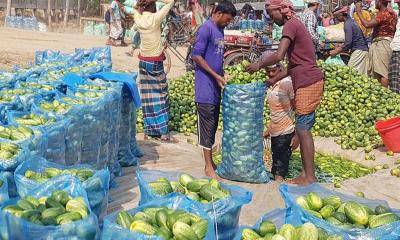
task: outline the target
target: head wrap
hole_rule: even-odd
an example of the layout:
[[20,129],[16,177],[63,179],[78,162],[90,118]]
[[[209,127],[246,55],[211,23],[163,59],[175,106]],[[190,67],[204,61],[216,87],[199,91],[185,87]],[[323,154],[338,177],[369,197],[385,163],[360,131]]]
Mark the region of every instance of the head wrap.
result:
[[289,0],[267,0],[266,3],[266,8],[270,10],[274,10],[279,9],[282,15],[288,18],[289,19],[291,19],[294,15],[293,3]]
[[337,9],[332,13],[336,16],[339,14],[343,14],[341,13],[348,14],[349,10],[347,6],[342,6],[344,7],[341,7]]
[[319,3],[319,0],[306,0],[305,2],[308,4],[312,4]]

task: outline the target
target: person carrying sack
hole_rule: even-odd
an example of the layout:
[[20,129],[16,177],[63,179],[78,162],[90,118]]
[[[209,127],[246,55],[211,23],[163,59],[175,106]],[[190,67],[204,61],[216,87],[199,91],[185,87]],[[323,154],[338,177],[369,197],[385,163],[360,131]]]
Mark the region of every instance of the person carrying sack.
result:
[[369,50],[370,63],[369,66],[369,73],[371,77],[377,78],[380,82],[383,87],[388,87],[389,83],[388,81],[389,67],[390,60],[392,53],[392,49],[390,48],[390,44],[395,34],[397,21],[397,15],[392,9],[388,7],[390,0],[378,0],[376,3],[376,7],[378,10],[378,12],[374,19],[368,21],[363,17],[362,12],[362,8],[360,5],[356,5],[356,12],[362,23],[365,28],[373,27],[372,43]]
[[368,74],[368,68],[369,58],[368,49],[368,45],[367,41],[362,32],[355,22],[349,15],[349,10],[347,6],[344,6],[333,12],[335,16],[340,22],[344,22],[345,42],[343,45],[329,52],[332,58],[342,52],[352,51],[348,65],[349,66],[357,69],[359,73],[366,75]]

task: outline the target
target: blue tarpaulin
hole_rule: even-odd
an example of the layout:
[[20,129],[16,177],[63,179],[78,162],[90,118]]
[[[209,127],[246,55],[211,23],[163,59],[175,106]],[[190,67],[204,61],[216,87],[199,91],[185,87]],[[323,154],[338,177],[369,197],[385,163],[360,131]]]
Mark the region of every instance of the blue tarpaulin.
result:
[[125,84],[130,90],[131,95],[136,107],[138,108],[141,106],[141,102],[140,98],[139,91],[136,84],[137,73],[126,73],[106,72],[99,72],[101,73],[96,73],[88,76],[91,79],[101,79],[107,81],[112,81],[121,82]]

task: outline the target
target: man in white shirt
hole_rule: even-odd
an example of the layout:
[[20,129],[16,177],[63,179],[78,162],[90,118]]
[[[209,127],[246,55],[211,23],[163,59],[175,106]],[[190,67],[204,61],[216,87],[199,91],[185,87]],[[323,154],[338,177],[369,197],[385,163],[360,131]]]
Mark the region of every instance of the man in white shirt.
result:
[[[400,93],[400,21],[398,21],[397,24],[396,28],[396,32],[391,44],[391,46],[392,50],[393,50],[389,67],[389,81],[390,89],[394,91],[395,92]],[[396,4],[400,7],[400,0],[394,0],[395,4]]]

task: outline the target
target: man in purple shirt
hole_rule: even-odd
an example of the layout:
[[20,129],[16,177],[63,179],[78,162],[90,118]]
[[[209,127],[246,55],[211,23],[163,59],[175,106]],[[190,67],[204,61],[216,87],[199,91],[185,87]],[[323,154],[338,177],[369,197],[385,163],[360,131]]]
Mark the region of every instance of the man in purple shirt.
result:
[[212,150],[215,140],[215,136],[218,125],[221,96],[221,90],[228,80],[224,74],[223,68],[224,54],[224,34],[223,29],[229,24],[236,14],[236,9],[230,1],[224,0],[217,4],[210,19],[203,24],[198,31],[196,41],[192,51],[193,59],[196,64],[195,69],[195,98],[198,116],[198,128],[199,144],[203,149],[205,164],[205,175],[214,178],[218,178],[215,172],[216,167],[212,159]]

